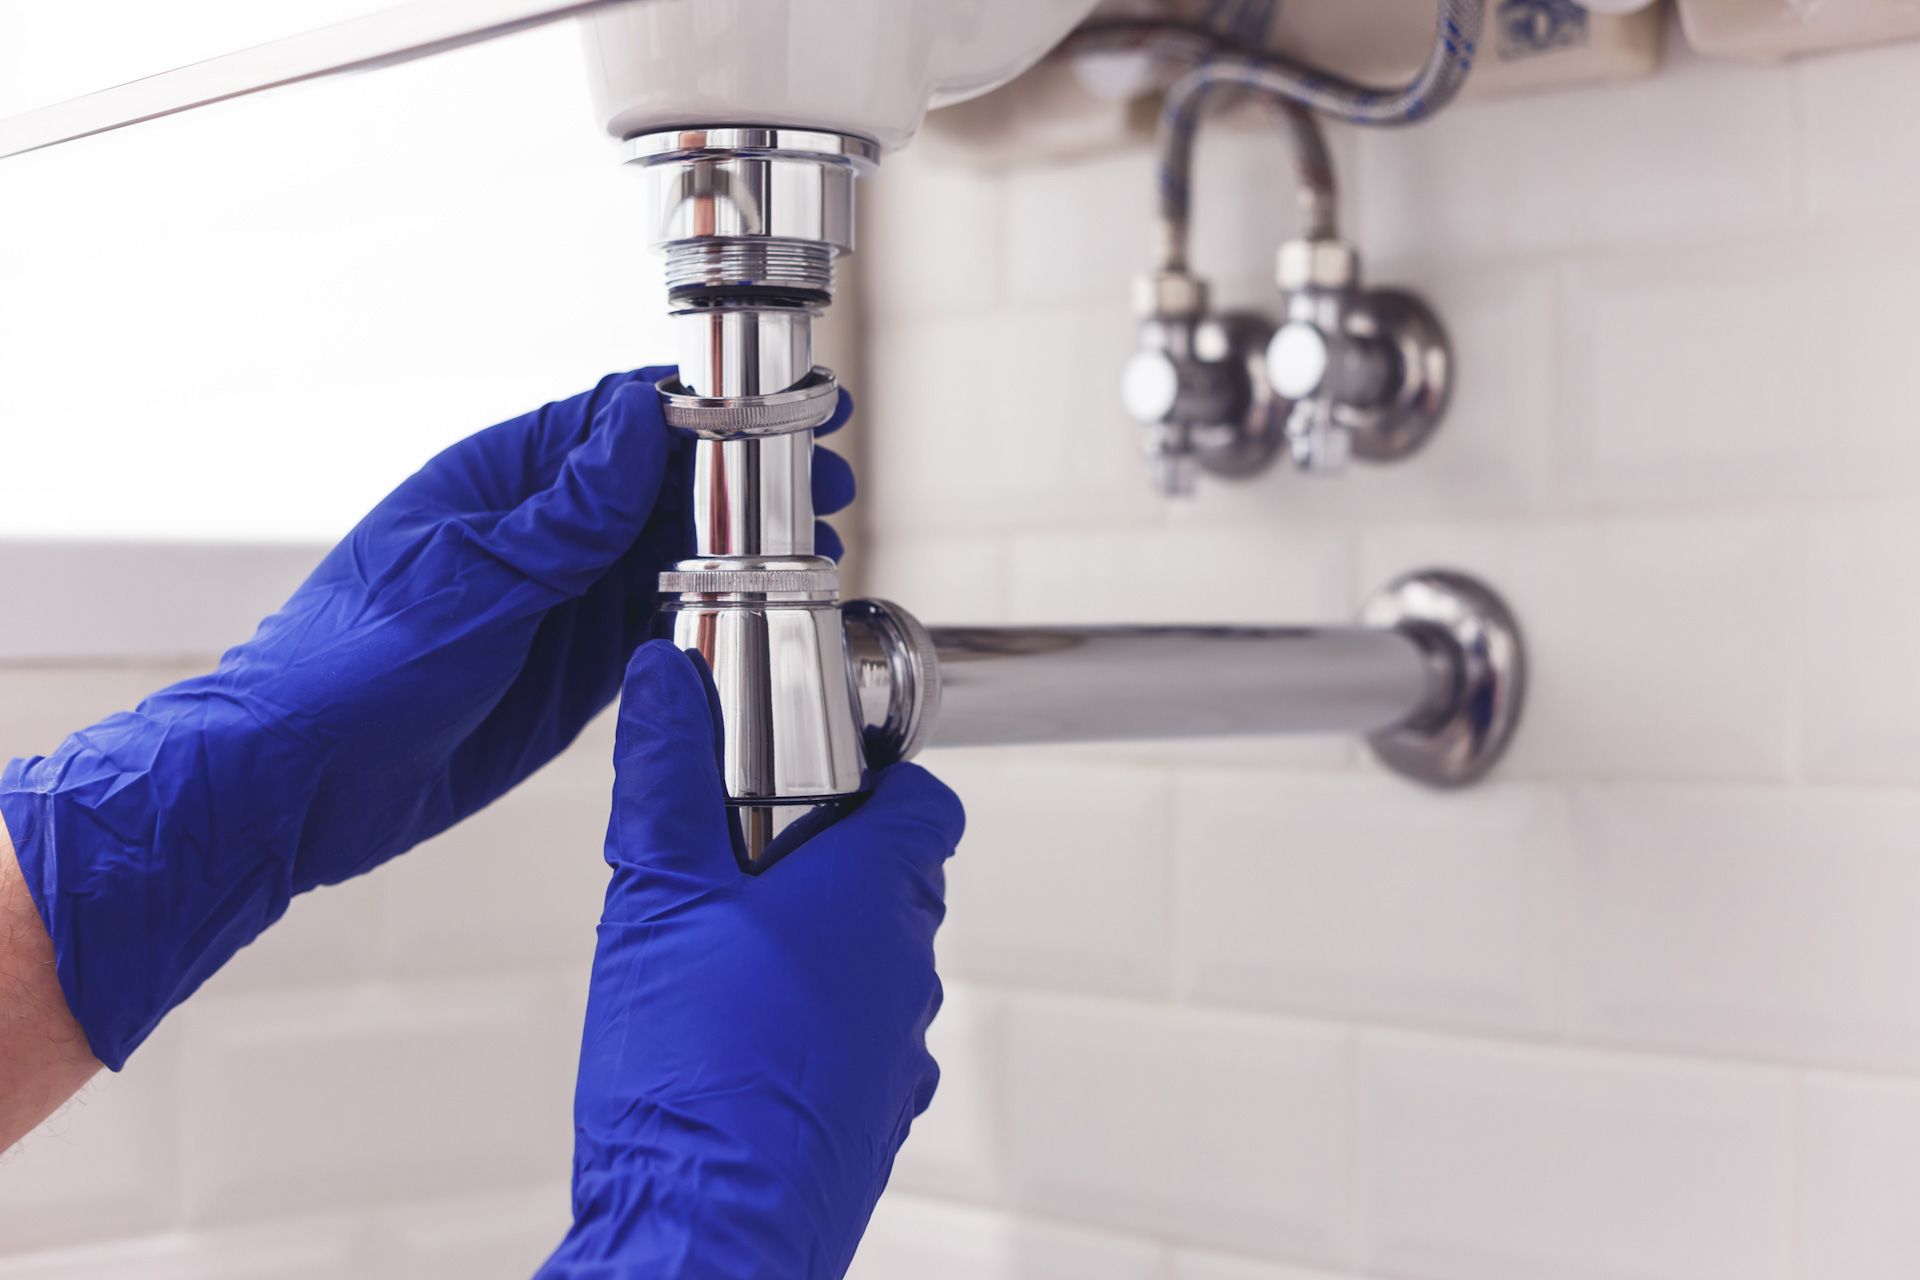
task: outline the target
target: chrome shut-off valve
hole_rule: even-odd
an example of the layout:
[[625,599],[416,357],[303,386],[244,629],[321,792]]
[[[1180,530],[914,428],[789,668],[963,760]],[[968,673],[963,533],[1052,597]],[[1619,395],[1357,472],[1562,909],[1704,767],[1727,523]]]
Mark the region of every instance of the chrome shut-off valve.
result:
[[1252,312],[1210,312],[1206,283],[1183,270],[1159,270],[1135,282],[1141,344],[1124,368],[1121,390],[1125,409],[1145,430],[1144,449],[1158,488],[1169,494],[1189,493],[1199,471],[1231,478],[1258,474],[1283,454],[1304,472],[1337,474],[1354,458],[1373,463],[1396,461],[1419,449],[1439,425],[1449,400],[1453,364],[1445,330],[1427,305],[1407,292],[1361,288],[1356,251],[1339,240],[1294,240],[1280,249],[1277,278],[1284,300],[1280,325]]
[[1352,459],[1384,463],[1410,455],[1429,439],[1447,409],[1453,362],[1444,329],[1430,308],[1408,292],[1363,288],[1356,249],[1338,233],[1336,185],[1326,141],[1316,115],[1284,97],[1272,102],[1291,142],[1299,200],[1299,233],[1279,248],[1276,276],[1283,304],[1278,322],[1254,312],[1212,312],[1206,284],[1189,267],[1192,152],[1200,108],[1222,87],[1260,96],[1272,86],[1205,63],[1170,89],[1160,135],[1160,200],[1155,267],[1134,285],[1141,340],[1122,377],[1125,410],[1145,428],[1145,451],[1157,485],[1169,495],[1190,492],[1200,471],[1231,478],[1258,474],[1283,455],[1310,473],[1340,473]]
[[1279,249],[1275,279],[1284,297],[1284,320],[1268,341],[1264,360],[1266,379],[1273,393],[1287,405],[1285,433],[1288,455],[1301,470],[1323,473],[1342,471],[1354,456],[1369,462],[1392,462],[1413,453],[1431,437],[1448,405],[1452,358],[1444,330],[1430,309],[1416,296],[1398,290],[1364,290],[1360,284],[1357,252],[1339,240],[1292,240]]
[[1145,427],[1144,452],[1158,489],[1173,496],[1192,492],[1198,470],[1229,476],[1251,475],[1267,468],[1281,445],[1284,418],[1263,376],[1264,347],[1274,329],[1263,317],[1244,313],[1210,314],[1206,283],[1182,270],[1161,270],[1136,281],[1136,308],[1141,318],[1141,347],[1125,366],[1121,393],[1127,412]]

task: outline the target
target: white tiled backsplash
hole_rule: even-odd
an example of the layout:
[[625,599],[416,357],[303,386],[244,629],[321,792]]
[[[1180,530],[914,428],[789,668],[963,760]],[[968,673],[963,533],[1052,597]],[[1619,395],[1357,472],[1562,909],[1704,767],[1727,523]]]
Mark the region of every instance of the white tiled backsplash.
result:
[[[1112,387],[1132,340],[1125,285],[1147,250],[1153,174],[1145,151],[992,174],[901,156],[870,186],[861,258],[866,588],[934,620],[1339,620],[1394,572],[1438,562],[1479,570],[1512,596],[1537,655],[1532,714],[1507,768],[1480,791],[1436,797],[1384,776],[1344,741],[933,754],[971,809],[941,952],[949,999],[933,1035],[945,1074],[855,1266],[860,1280],[1895,1280],[1920,1271],[1920,990],[1920,438],[1906,376],[1920,337],[1919,44],[1759,70],[1697,60],[1676,44],[1660,76],[1641,85],[1471,104],[1406,133],[1336,136],[1349,217],[1374,280],[1422,288],[1452,327],[1463,367],[1458,406],[1431,450],[1398,468],[1317,481],[1279,472],[1172,507],[1150,494]],[[376,877],[308,897],[108,1080],[0,1166],[0,1278],[524,1276],[564,1229],[570,1080],[600,887],[608,734],[602,727],[521,793]],[[9,620],[0,690],[6,749],[28,750],[209,656],[292,584],[309,553],[273,551],[153,599],[168,659],[49,669],[34,655],[68,650],[49,611]],[[1228,300],[1272,305],[1266,270],[1292,210],[1277,141],[1237,128],[1208,138],[1199,163],[1198,258]],[[7,599],[55,600],[62,574],[27,554],[0,564]],[[138,559],[121,571],[134,592],[156,569]],[[116,658],[91,627],[88,658]]]

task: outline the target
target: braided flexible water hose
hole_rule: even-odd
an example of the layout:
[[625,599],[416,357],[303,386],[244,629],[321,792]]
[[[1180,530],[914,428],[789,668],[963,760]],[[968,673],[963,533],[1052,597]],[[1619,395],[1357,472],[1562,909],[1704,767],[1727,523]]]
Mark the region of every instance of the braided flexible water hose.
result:
[[1452,102],[1469,75],[1484,17],[1484,0],[1438,0],[1434,43],[1423,66],[1405,86],[1387,89],[1367,87],[1281,56],[1236,46],[1205,30],[1135,22],[1094,24],[1075,34],[1076,46],[1125,43],[1191,59],[1197,64],[1168,89],[1162,111],[1158,141],[1162,267],[1171,270],[1185,270],[1193,142],[1203,111],[1221,90],[1237,89],[1273,99],[1290,134],[1302,204],[1302,235],[1311,240],[1336,236],[1336,190],[1324,136],[1313,113],[1368,126],[1406,125],[1425,119]]
[[1109,20],[1086,24],[1068,38],[1064,50],[1135,49],[1196,64],[1167,90],[1158,141],[1162,267],[1185,270],[1193,139],[1206,106],[1221,89],[1238,89],[1273,98],[1290,135],[1302,202],[1302,234],[1308,238],[1332,238],[1336,233],[1336,189],[1324,136],[1313,113],[1364,126],[1404,126],[1427,118],[1453,101],[1470,72],[1484,18],[1484,0],[1437,0],[1435,39],[1423,66],[1406,85],[1395,88],[1368,87],[1273,53],[1250,49],[1205,26],[1146,20]]

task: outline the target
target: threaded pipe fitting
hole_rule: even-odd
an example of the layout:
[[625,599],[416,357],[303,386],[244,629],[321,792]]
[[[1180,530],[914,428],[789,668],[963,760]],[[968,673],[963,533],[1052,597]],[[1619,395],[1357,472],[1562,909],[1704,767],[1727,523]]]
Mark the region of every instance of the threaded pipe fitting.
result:
[[713,237],[671,243],[666,246],[665,275],[670,298],[679,301],[728,298],[779,297],[824,302],[830,299],[834,283],[836,247],[823,242],[765,238]]

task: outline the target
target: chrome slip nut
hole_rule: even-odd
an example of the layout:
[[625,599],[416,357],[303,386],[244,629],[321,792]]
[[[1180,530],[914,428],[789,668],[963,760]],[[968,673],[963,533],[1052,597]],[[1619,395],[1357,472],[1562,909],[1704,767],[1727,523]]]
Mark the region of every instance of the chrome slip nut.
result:
[[1281,244],[1276,261],[1276,281],[1281,291],[1292,292],[1305,289],[1340,290],[1356,286],[1359,276],[1358,254],[1351,245],[1339,240],[1292,240]]
[[658,383],[666,424],[711,439],[734,439],[787,434],[818,428],[830,420],[838,405],[839,388],[833,372],[817,365],[803,381],[789,390],[773,394],[726,397],[705,397],[691,394],[677,378]]
[[735,598],[784,603],[817,599],[831,601],[838,598],[839,582],[837,564],[823,557],[809,555],[785,557],[753,556],[704,557],[681,561],[658,575],[657,584],[662,594],[688,597]]
[[784,570],[710,569],[663,571],[658,576],[658,589],[664,594],[711,596],[818,596],[830,599],[838,594],[838,576],[834,570]]
[[1133,300],[1136,313],[1144,318],[1197,318],[1205,313],[1208,305],[1208,292],[1205,282],[1185,272],[1163,270],[1137,276],[1133,288]]
[[1299,401],[1315,394],[1324,386],[1332,365],[1333,353],[1327,336],[1317,325],[1294,320],[1284,325],[1275,333],[1266,350],[1266,366],[1269,384],[1277,395],[1291,401]]

